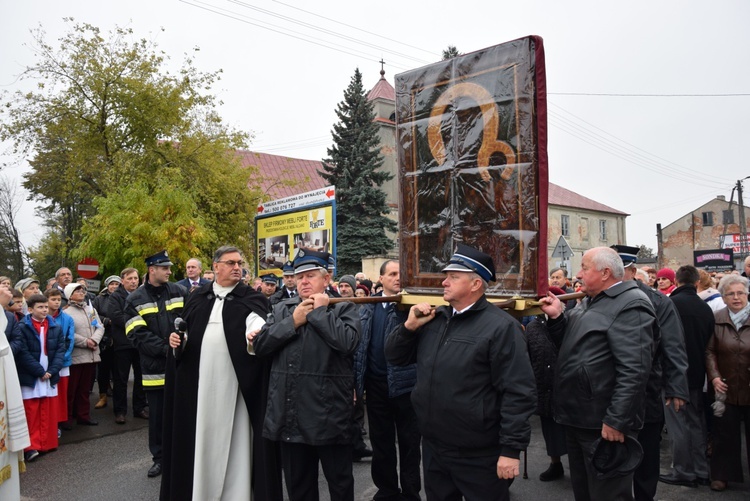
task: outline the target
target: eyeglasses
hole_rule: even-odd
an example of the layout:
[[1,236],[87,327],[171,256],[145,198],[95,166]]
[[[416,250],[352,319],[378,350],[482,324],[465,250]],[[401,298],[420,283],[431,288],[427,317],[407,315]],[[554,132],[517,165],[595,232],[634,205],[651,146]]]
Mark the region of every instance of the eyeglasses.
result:
[[243,267],[246,263],[242,260],[237,261],[231,260],[228,260],[224,261],[217,261],[215,262],[225,264],[231,268],[232,268],[238,265],[239,267]]
[[739,292],[735,292],[727,293],[723,294],[723,298],[724,297],[736,298],[746,296],[749,294],[746,292],[741,292],[743,291]]

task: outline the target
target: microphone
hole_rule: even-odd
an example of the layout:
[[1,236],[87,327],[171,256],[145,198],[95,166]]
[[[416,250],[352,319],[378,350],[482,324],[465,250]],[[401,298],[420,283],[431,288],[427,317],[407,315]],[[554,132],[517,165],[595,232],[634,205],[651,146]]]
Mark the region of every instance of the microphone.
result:
[[174,322],[174,327],[176,331],[177,332],[181,334],[185,333],[187,329],[187,324],[185,320],[180,317],[177,317]]
[[182,317],[178,317],[174,319],[174,324],[175,332],[179,333],[181,338],[181,342],[179,347],[173,349],[173,353],[176,360],[180,360],[182,353],[182,347],[185,341],[186,337],[187,323]]

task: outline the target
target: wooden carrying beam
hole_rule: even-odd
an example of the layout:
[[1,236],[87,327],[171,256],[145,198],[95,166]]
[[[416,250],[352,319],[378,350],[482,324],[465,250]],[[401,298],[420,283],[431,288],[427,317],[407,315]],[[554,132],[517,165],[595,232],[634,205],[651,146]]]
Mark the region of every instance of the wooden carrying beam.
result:
[[[328,304],[335,304],[343,302],[351,302],[357,304],[367,304],[389,302],[398,303],[403,309],[407,309],[416,304],[427,302],[435,307],[448,304],[443,300],[441,296],[429,295],[407,294],[401,294],[394,296],[355,297],[349,298],[331,298]],[[491,298],[489,302],[499,307],[510,311],[516,314],[522,313],[522,316],[538,314],[542,312],[537,311],[540,304],[539,300],[517,296],[504,299]],[[583,298],[586,294],[578,292],[556,296],[562,302]]]

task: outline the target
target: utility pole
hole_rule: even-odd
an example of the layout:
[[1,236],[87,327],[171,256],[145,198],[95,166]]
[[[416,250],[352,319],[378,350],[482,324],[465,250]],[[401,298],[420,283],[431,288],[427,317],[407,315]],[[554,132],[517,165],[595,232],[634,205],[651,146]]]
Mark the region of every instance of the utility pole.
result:
[[748,177],[737,181],[738,203],[740,235],[740,262],[743,262],[748,253],[747,230],[746,223],[742,190],[742,181]]

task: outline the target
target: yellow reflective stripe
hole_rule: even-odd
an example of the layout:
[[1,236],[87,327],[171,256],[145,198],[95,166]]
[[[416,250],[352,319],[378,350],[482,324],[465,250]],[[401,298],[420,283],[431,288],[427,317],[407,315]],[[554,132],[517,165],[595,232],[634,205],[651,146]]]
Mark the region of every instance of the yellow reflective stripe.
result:
[[183,298],[179,297],[178,298],[174,298],[167,301],[166,302],[166,310],[169,311],[178,308],[182,308],[184,304],[184,302]]
[[158,313],[158,307],[155,307],[151,308],[146,308],[139,310],[139,315],[143,316],[144,315],[150,314],[154,314]]
[[138,313],[141,314],[145,311],[143,310],[148,310],[149,313],[158,312],[158,304],[154,302],[149,302],[138,305],[136,305],[135,308]]
[[[145,387],[165,386],[165,380],[164,375],[146,377],[148,376],[143,375],[142,386]],[[157,379],[151,379],[152,377]]]
[[137,317],[131,318],[126,324],[125,332],[127,336],[128,335],[130,331],[139,326],[143,326],[145,327],[147,325],[145,321],[139,316]]

